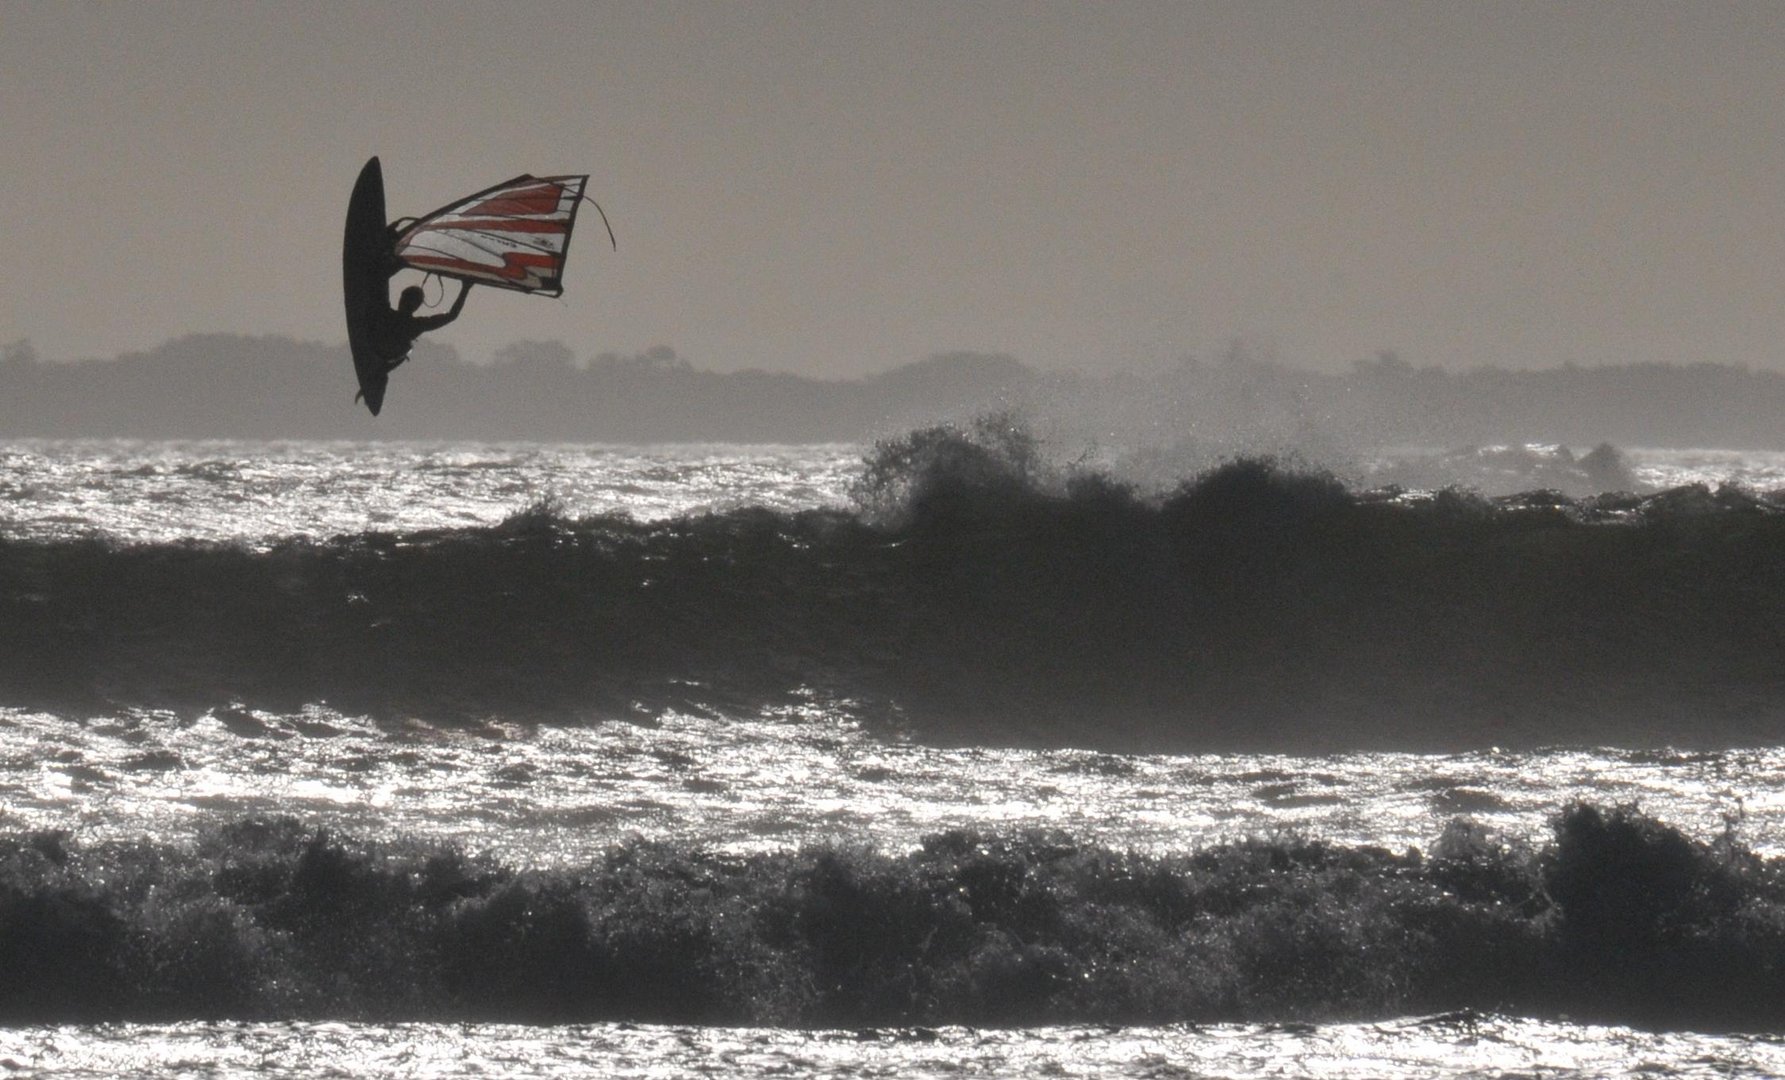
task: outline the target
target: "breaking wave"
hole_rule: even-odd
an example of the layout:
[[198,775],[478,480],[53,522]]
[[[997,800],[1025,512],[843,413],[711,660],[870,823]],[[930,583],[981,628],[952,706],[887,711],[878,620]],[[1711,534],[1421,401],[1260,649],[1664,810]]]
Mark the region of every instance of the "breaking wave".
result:
[[1329,475],[1256,459],[1227,462],[1161,495],[1146,496],[1103,473],[1046,468],[1025,433],[983,421],[976,430],[931,429],[880,445],[855,485],[856,511],[741,509],[646,523],[614,515],[571,520],[550,504],[535,505],[492,527],[284,540],[259,549],[224,543],[0,538],[0,703],[74,713],[144,707],[199,712],[232,703],[288,711],[317,703],[372,717],[470,723],[487,717],[568,722],[681,711],[751,716],[815,693],[928,740],[1140,750],[1426,748],[1557,743],[1750,743],[1784,736],[1785,500],[1732,487],[1579,497],[1544,490],[1490,500],[1461,491],[1352,490]]
[[1785,862],[1755,858],[1731,835],[1703,843],[1631,810],[1573,804],[1555,816],[1553,840],[1540,851],[1509,844],[1459,818],[1425,855],[1291,837],[1230,843],[1183,855],[1141,856],[1046,834],[942,833],[905,855],[834,844],[744,857],[636,841],[576,868],[534,871],[424,842],[375,843],[305,827],[293,819],[245,819],[217,826],[192,846],[78,843],[61,834],[0,834],[0,1024],[183,1019],[481,1020],[535,1022],[614,1020],[835,1027],[928,1024],[1006,1025],[1368,1019],[1445,1010],[1498,1011],[1712,1030],[1781,1030],[1785,1010]]

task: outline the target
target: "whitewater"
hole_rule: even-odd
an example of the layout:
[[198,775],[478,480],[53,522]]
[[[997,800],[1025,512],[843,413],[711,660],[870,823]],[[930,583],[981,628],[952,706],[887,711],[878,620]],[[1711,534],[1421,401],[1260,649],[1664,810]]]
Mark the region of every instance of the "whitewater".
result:
[[[1785,752],[1774,739],[1781,453],[1624,449],[1635,492],[1593,498],[1375,489],[1245,469],[1139,495],[944,438],[941,456],[898,461],[867,447],[24,441],[0,444],[0,962],[0,1067],[7,1075],[406,1076],[1764,1076],[1785,1074]],[[1332,629],[1358,595],[1396,597]]]

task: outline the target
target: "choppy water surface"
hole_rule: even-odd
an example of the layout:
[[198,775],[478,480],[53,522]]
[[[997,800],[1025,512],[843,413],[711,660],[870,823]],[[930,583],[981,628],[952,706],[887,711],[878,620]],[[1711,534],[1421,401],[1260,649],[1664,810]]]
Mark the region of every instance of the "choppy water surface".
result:
[[1638,450],[1627,452],[1632,474],[1644,486],[1658,489],[1700,483],[1714,486],[1727,483],[1741,485],[1757,491],[1770,491],[1785,487],[1785,453],[1706,449],[1694,450]]
[[102,1077],[136,1074],[220,1077],[420,1077],[675,1077],[946,1078],[950,1077],[1215,1078],[1319,1077],[1378,1080],[1499,1077],[1774,1077],[1785,1074],[1785,1046],[1778,1038],[1661,1033],[1464,1014],[1364,1025],[1221,1025],[1123,1029],[1071,1027],[995,1030],[957,1028],[832,1031],[621,1025],[542,1027],[483,1025],[205,1024],[0,1030],[0,1068],[15,1077]]
[[288,716],[243,711],[186,722],[162,713],[84,721],[0,710],[0,828],[65,829],[91,840],[189,836],[215,817],[296,813],[364,836],[428,836],[499,854],[516,865],[559,865],[581,861],[632,835],[742,853],[839,838],[901,851],[944,829],[1057,830],[1111,847],[1159,853],[1189,851],[1226,840],[1292,832],[1337,843],[1426,848],[1452,817],[1466,816],[1514,840],[1542,842],[1554,812],[1574,798],[1630,804],[1705,839],[1734,823],[1750,848],[1785,855],[1785,749],[1696,753],[1560,748],[1527,753],[1129,756],[1069,750],[943,749],[881,739],[817,702],[800,715],[750,721],[667,715],[652,724],[609,723],[590,728],[391,731],[319,710]]
[[[1183,854],[1241,838],[1297,835],[1354,847],[1429,848],[1453,818],[1467,817],[1513,843],[1543,844],[1558,810],[1573,799],[1631,805],[1702,840],[1730,831],[1760,856],[1785,856],[1785,749],[1690,752],[1572,747],[1449,754],[1183,755],[928,746],[885,733],[850,702],[812,693],[797,706],[749,716],[644,710],[635,722],[539,727],[495,719],[480,728],[381,724],[319,704],[292,713],[239,705],[197,715],[141,710],[63,716],[0,704],[0,833],[63,831],[80,845],[137,839],[184,845],[219,823],[272,815],[373,840],[423,837],[528,868],[574,867],[633,837],[742,856],[837,842],[899,853],[947,830],[1054,831],[1113,850]],[[277,1023],[0,1027],[0,1072],[10,1075],[397,1076],[1425,1076],[1785,1076],[1785,1046],[1775,1037],[1662,1033],[1469,1013],[1366,1024],[829,1031],[608,1024],[565,1026]],[[591,447],[200,443],[32,442],[0,446],[0,535],[48,540],[98,534],[136,544],[184,540],[248,542],[488,525],[546,499],[571,516],[618,512],[649,520],[753,505],[783,511],[844,505],[860,447]],[[1626,454],[1632,475],[1648,487],[1734,482],[1765,490],[1785,486],[1785,454],[1638,450]]]
[[[374,530],[405,531],[493,524],[537,501],[551,500],[570,516],[622,512],[643,520],[746,506],[785,510],[842,505],[862,455],[858,446],[611,446],[519,444],[148,442],[125,440],[25,440],[0,446],[0,533],[46,538],[95,533],[138,542],[182,539],[259,541],[282,537],[318,538]],[[1763,492],[1785,487],[1785,452],[1632,449],[1623,451],[1633,479],[1646,488],[1737,483]]]
[[622,512],[645,520],[749,505],[788,510],[838,503],[860,455],[854,447],[494,445],[186,442],[76,440],[22,442],[0,447],[0,531],[13,535],[52,537],[94,532],[138,542],[182,539],[254,541],[279,537],[322,537],[373,530],[408,531],[493,524],[538,501],[550,500],[572,515]]

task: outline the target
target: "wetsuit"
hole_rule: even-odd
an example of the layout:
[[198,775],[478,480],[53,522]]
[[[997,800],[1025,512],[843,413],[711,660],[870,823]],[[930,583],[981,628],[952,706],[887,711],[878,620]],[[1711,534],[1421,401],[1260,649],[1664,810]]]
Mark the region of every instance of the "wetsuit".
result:
[[[384,371],[386,375],[408,359],[414,342],[421,334],[443,327],[457,318],[464,304],[470,283],[461,281],[461,292],[448,313],[432,316],[417,316],[403,312],[399,308],[381,307],[375,311],[370,335],[373,351],[385,364]],[[385,262],[387,278],[405,269],[394,253],[403,233],[416,219],[400,218],[386,226],[388,249]]]
[[384,361],[387,374],[408,359],[415,340],[424,333],[441,328],[455,320],[462,309],[470,286],[464,285],[451,310],[445,313],[431,316],[417,316],[405,313],[398,309],[384,308],[376,312],[370,336],[373,350]]

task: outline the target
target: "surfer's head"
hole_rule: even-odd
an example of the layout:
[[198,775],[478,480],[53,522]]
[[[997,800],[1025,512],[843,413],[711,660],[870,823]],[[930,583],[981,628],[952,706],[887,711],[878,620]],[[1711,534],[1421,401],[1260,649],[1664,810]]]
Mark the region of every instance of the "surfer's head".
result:
[[403,289],[399,297],[399,310],[404,314],[412,314],[421,307],[424,297],[423,290],[418,286],[411,285]]

